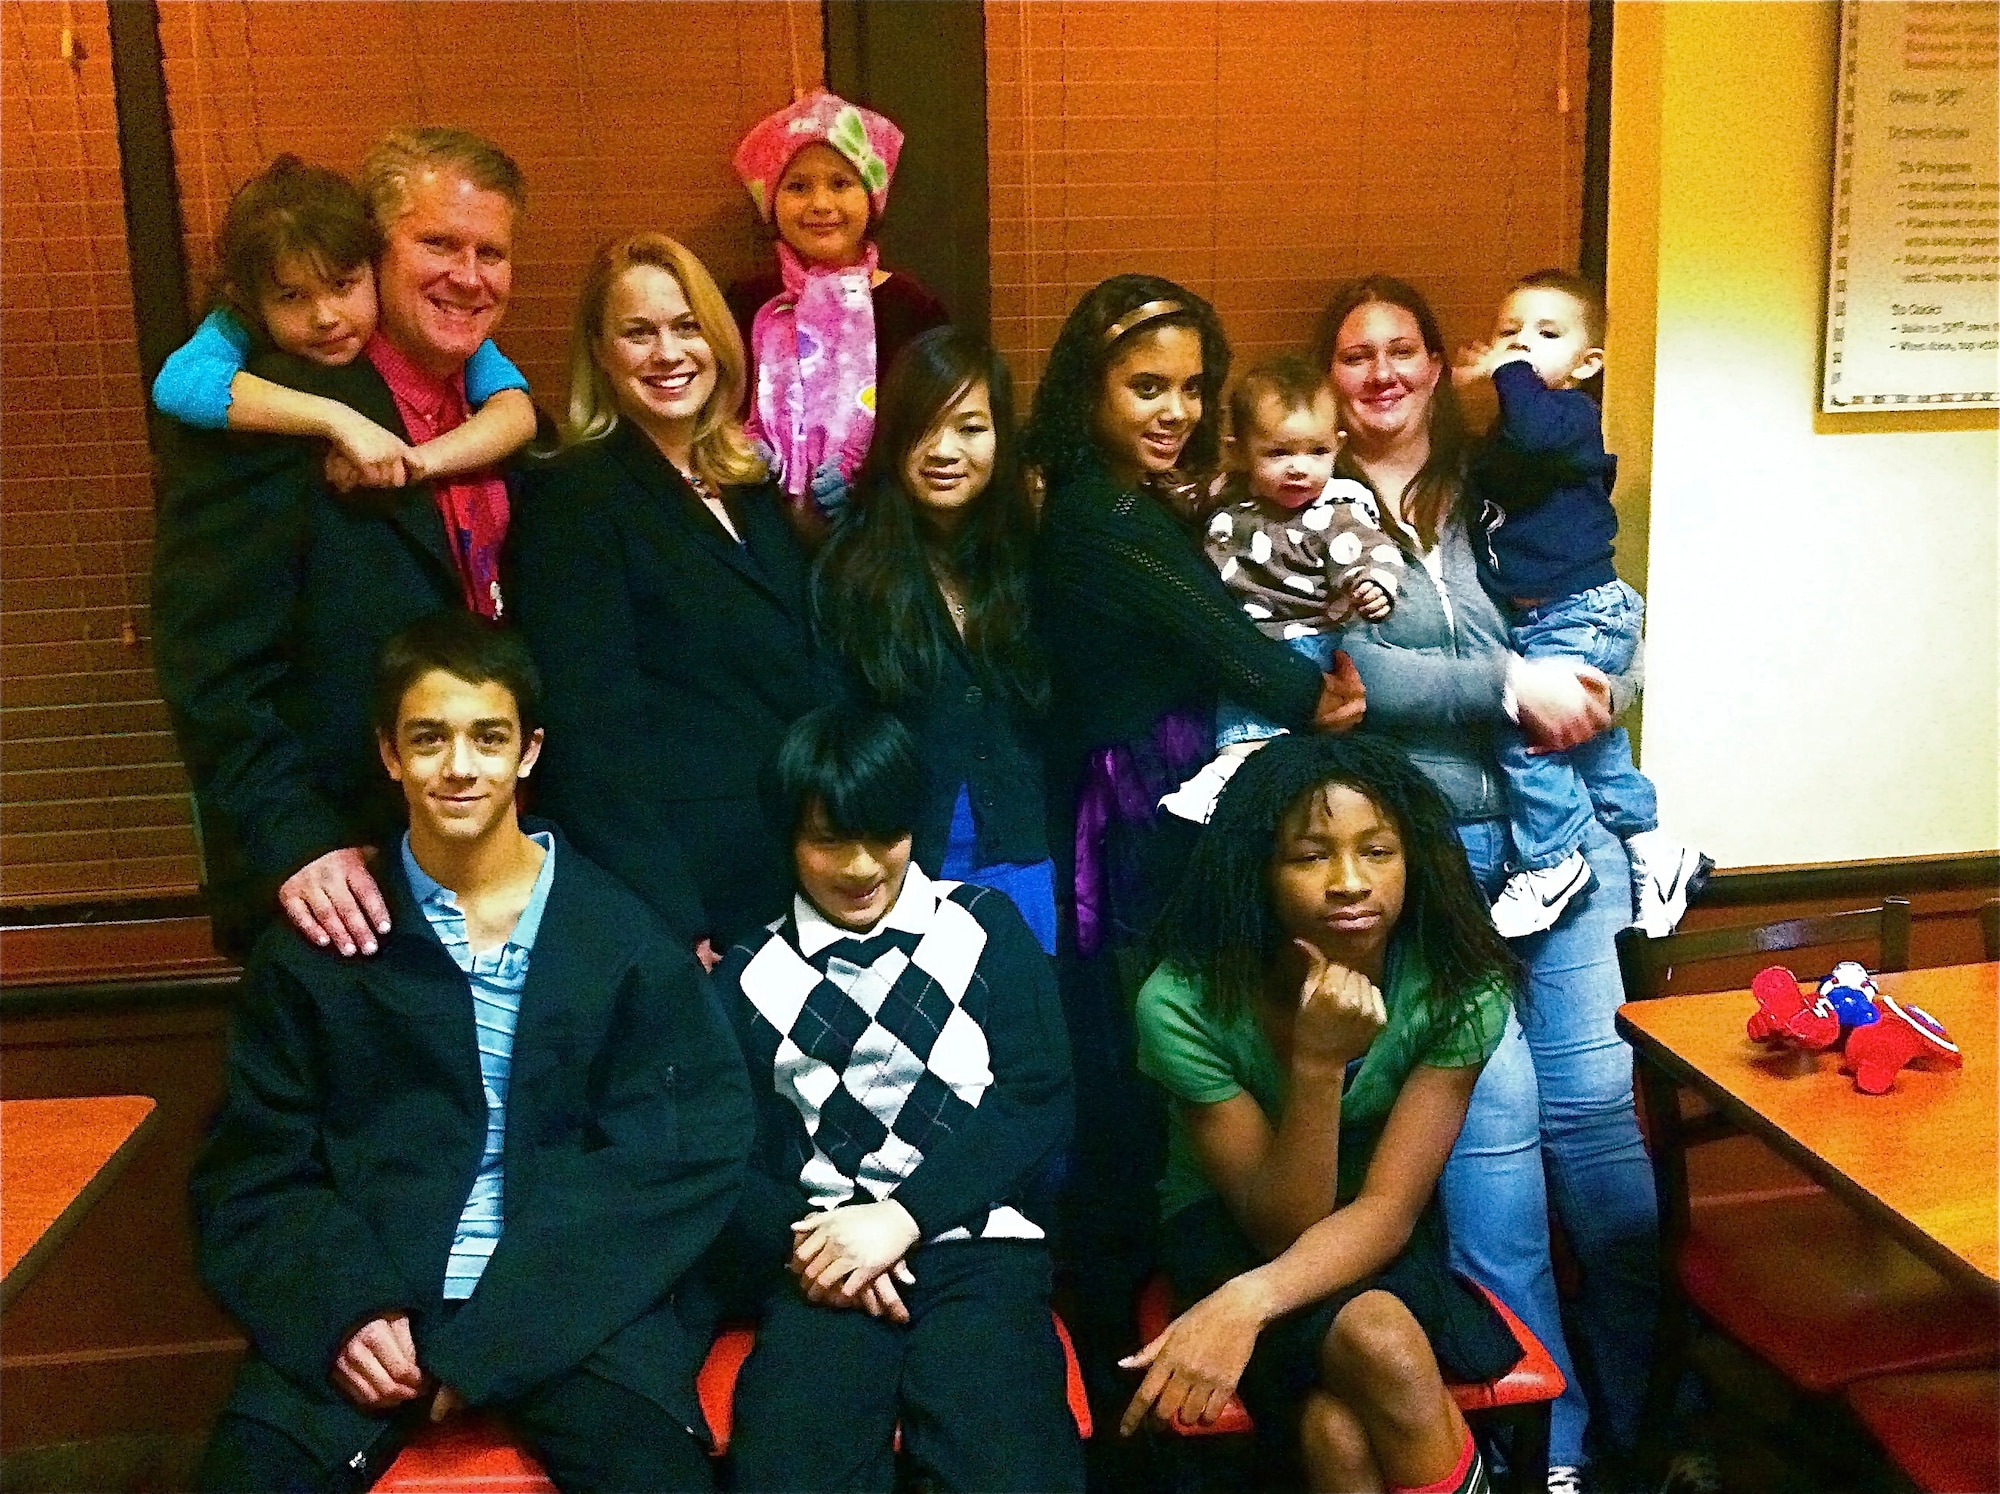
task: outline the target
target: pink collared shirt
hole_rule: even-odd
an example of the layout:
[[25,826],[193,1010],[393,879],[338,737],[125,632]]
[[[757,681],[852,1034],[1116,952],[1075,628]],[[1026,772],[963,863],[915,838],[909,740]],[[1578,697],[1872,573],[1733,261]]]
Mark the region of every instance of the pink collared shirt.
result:
[[[433,492],[469,609],[489,619],[499,619],[503,610],[497,563],[509,520],[509,498],[505,482],[491,470],[433,480]],[[444,381],[415,365],[377,330],[363,352],[387,384],[412,445],[420,445],[463,424],[470,416],[462,369]]]

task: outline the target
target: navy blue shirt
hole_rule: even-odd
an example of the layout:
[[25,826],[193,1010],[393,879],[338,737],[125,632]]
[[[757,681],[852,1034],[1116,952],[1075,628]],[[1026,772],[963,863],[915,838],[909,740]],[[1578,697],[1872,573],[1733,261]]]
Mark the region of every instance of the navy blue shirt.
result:
[[1594,400],[1578,389],[1548,389],[1526,360],[1501,364],[1492,374],[1501,413],[1469,470],[1468,482],[1479,516],[1478,556],[1482,580],[1497,598],[1547,602],[1614,581],[1613,546],[1618,521],[1608,497],[1615,480],[1616,458],[1604,451],[1600,410]]

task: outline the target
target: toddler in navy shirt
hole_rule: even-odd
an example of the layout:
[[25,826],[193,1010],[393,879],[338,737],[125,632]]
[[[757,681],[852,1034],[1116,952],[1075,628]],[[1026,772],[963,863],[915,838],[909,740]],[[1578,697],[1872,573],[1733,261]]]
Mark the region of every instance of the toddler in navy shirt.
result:
[[[1614,677],[1630,670],[1639,651],[1644,601],[1615,574],[1612,549],[1618,521],[1609,499],[1617,460],[1604,450],[1600,409],[1582,387],[1603,369],[1604,304],[1595,288],[1571,272],[1546,269],[1517,281],[1501,306],[1492,342],[1467,350],[1453,372],[1460,385],[1491,378],[1500,414],[1469,469],[1468,484],[1480,518],[1478,552],[1483,581],[1513,622],[1515,647],[1526,658],[1555,657],[1584,663]],[[1654,787],[1634,766],[1627,732],[1615,725],[1568,751],[1533,755],[1520,732],[1502,733],[1497,754],[1508,781],[1516,869],[1493,906],[1495,923],[1506,937],[1522,937],[1551,927],[1594,879],[1580,846],[1593,816],[1625,842],[1632,866],[1637,924],[1654,938],[1670,933],[1713,863],[1660,831]]]

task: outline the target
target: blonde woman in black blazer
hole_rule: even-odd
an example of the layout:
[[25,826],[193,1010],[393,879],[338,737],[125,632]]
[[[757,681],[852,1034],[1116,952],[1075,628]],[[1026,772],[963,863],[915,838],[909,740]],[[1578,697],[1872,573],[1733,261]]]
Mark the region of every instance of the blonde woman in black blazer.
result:
[[791,721],[824,698],[807,616],[808,557],[788,526],[780,495],[737,423],[745,361],[739,336],[715,283],[692,253],[666,235],[641,232],[601,248],[583,286],[572,335],[570,400],[559,454],[526,470],[510,532],[508,597],[545,677],[549,742],[535,780],[535,809],[557,821],[585,853],[629,885],[707,959],[786,909],[791,883],[788,850],[766,824],[757,795],[758,771]]

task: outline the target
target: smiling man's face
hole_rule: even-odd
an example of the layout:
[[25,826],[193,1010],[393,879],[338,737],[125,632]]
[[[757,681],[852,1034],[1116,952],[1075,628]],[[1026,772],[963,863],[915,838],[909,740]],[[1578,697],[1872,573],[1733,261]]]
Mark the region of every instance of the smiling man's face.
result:
[[381,331],[400,352],[431,373],[446,378],[458,371],[499,322],[511,292],[514,207],[503,194],[480,187],[449,168],[421,173],[412,183],[401,213],[385,226],[385,245],[378,268]]

